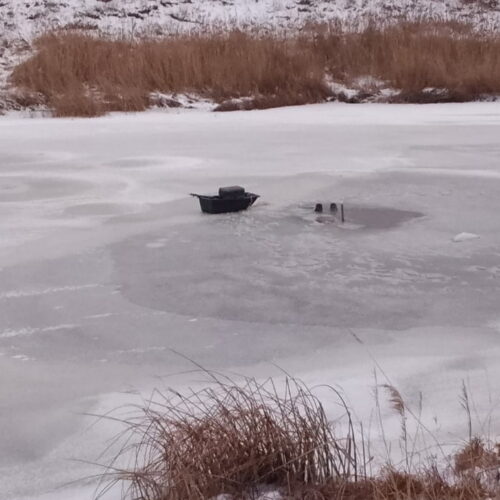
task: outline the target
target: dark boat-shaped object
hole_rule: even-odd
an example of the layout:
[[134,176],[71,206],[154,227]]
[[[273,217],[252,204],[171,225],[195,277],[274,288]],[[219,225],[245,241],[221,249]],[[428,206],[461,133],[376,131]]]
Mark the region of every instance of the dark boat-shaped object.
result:
[[197,197],[199,200],[202,212],[206,213],[217,214],[242,211],[248,209],[260,196],[253,193],[246,192],[245,189],[239,186],[220,187],[218,195],[203,195],[191,193],[191,196]]

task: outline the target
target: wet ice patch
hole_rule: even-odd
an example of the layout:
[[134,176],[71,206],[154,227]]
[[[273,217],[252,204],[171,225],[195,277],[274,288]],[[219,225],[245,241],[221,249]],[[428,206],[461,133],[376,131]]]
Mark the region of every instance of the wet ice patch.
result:
[[348,203],[345,207],[345,218],[346,222],[358,225],[362,228],[367,229],[379,229],[381,230],[393,228],[413,220],[424,216],[424,214],[419,212],[385,207],[359,206],[354,205],[349,207]]
[[315,204],[304,204],[300,206],[300,210],[309,212],[304,216],[304,220],[322,224],[334,224],[345,229],[361,229],[384,230],[392,229],[410,221],[424,216],[424,214],[419,212],[393,208],[377,206],[359,205],[344,203],[344,224],[341,220],[340,204],[338,202],[332,210],[331,203],[322,203],[323,209],[321,213],[314,212]]
[[162,172],[173,170],[199,169],[206,165],[206,160],[202,158],[186,156],[161,156],[157,157],[129,157],[119,158],[103,163],[103,166],[124,169],[161,169]]
[[100,217],[124,215],[137,212],[137,208],[133,204],[111,203],[87,203],[72,206],[66,209],[64,213],[73,216],[91,216]]
[[[335,222],[336,213],[331,215],[333,221],[331,225],[320,224],[313,205],[309,208],[297,205],[273,209],[259,209],[216,217],[199,217],[197,222],[182,226],[182,237],[169,239],[168,251],[155,252],[154,258],[145,258],[144,246],[158,239],[132,239],[120,244],[113,253],[115,277],[121,280],[123,297],[134,303],[148,308],[184,315],[188,318],[221,318],[243,321],[255,321],[255,316],[270,322],[305,324],[353,324],[358,317],[360,324],[379,322],[385,325],[394,321],[393,309],[401,310],[401,321],[408,321],[409,314],[402,315],[403,308],[393,304],[400,301],[407,303],[402,290],[405,286],[408,294],[413,294],[416,287],[423,289],[444,284],[451,278],[436,265],[410,260],[402,256],[364,250],[353,243],[353,239],[372,237],[364,229],[391,228],[423,215],[417,212],[350,205],[351,215],[347,211],[347,224]],[[390,285],[389,297],[379,303],[371,298]],[[349,225],[357,230],[347,234],[341,229]],[[383,232],[375,237],[383,240]],[[320,217],[331,217],[327,212]],[[363,308],[356,307],[361,301]]]
[[92,183],[77,179],[62,179],[58,177],[37,177],[32,174],[26,174],[26,176],[20,175],[5,175],[0,178],[0,202],[23,202],[41,200],[53,198],[68,197],[81,193],[92,187]]

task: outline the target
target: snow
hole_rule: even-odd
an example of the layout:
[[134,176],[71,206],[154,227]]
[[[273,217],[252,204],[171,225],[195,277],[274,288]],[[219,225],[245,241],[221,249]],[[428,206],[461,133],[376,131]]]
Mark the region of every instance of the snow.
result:
[[[157,386],[179,388],[200,383],[190,364],[172,349],[210,368],[262,377],[283,375],[278,366],[314,385],[329,384],[341,387],[358,417],[368,423],[374,410],[374,367],[381,383],[392,382],[414,408],[424,394],[423,420],[441,442],[454,445],[466,436],[466,420],[458,403],[463,380],[467,383],[475,408],[474,425],[498,435],[500,320],[498,310],[500,269],[498,249],[500,244],[499,153],[500,103],[425,105],[331,104],[227,114],[188,110],[112,116],[96,119],[27,119],[13,113],[0,118],[0,375],[0,400],[5,411],[0,413],[0,489],[5,500],[89,499],[96,484],[77,486],[68,483],[96,472],[95,467],[81,461],[95,461],[117,426],[83,416],[116,407]],[[218,216],[202,215],[190,192],[215,192],[220,185],[240,184],[262,196],[248,212]],[[314,203],[345,202],[347,222],[343,227],[333,216],[312,214]],[[389,407],[382,408],[390,441],[398,436],[399,424]],[[482,237],[457,245],[451,239],[466,229]],[[338,411],[328,390],[317,388],[331,416]],[[375,444],[381,439],[375,428],[370,431]]]
[[462,232],[453,237],[453,241],[456,242],[461,242],[476,239],[480,237],[479,235],[473,233],[463,232]]
[[77,25],[120,33],[136,33],[146,30],[153,32],[160,29],[172,32],[222,27],[232,25],[241,27],[256,26],[263,28],[295,28],[309,21],[328,21],[359,22],[359,18],[376,17],[386,20],[404,17],[417,19],[429,18],[470,22],[485,29],[496,29],[500,20],[500,11],[493,6],[488,7],[485,3],[456,0],[426,0],[418,2],[411,0],[341,0],[334,2],[326,0],[312,0],[308,2],[297,2],[292,0],[195,0],[188,2],[177,0],[162,3],[155,0],[113,0],[106,2],[95,0],[71,0],[59,1],[49,0],[20,2],[16,0],[4,0],[0,7],[0,27],[7,38],[30,40],[36,34],[49,28]]

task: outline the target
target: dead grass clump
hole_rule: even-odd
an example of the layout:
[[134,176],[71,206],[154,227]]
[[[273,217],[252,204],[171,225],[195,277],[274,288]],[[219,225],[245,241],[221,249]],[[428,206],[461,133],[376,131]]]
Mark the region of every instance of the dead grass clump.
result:
[[[224,376],[203,370],[211,379],[211,384],[204,389],[183,394],[173,391],[161,394],[157,392],[141,406],[134,407],[134,416],[120,421],[125,424],[125,432],[118,435],[124,444],[102,478],[106,480],[97,497],[98,499],[117,483],[125,485],[122,498],[140,500],[208,500],[223,495],[234,500],[264,498],[263,491],[277,491],[283,500],[486,500],[500,497],[499,455],[479,438],[473,438],[453,456],[442,455],[447,461],[438,466],[435,456],[425,455],[416,463],[414,447],[408,448],[408,442],[415,444],[423,425],[408,407],[399,391],[391,384],[382,385],[389,395],[389,405],[400,415],[402,430],[400,448],[403,454],[400,466],[396,466],[389,455],[385,458],[372,456],[370,444],[360,427],[361,435],[355,432],[351,414],[341,395],[332,389],[343,416],[336,423],[335,434],[321,403],[304,384],[287,377],[278,388],[272,378],[261,384],[254,379],[243,378],[240,384]],[[417,420],[416,436],[408,436],[407,420],[411,417]]]
[[434,466],[411,473],[398,470],[393,466],[387,466],[377,473],[375,477],[361,477],[356,480],[344,481],[332,480],[320,485],[315,484],[305,485],[294,485],[293,494],[282,498],[293,500],[423,500],[483,500],[497,498],[494,493],[498,491],[498,484],[487,486],[478,477],[447,475],[439,470]]
[[321,485],[295,485],[291,496],[284,495],[283,500],[484,500],[494,498],[492,491],[485,488],[477,481],[470,480],[457,482],[447,480],[436,470],[411,474],[389,467],[374,478],[361,478],[356,481],[331,481]]
[[171,93],[192,93],[221,102],[228,99],[250,96],[255,98],[255,105],[261,108],[283,103],[321,102],[329,92],[324,82],[324,69],[307,47],[303,47],[295,40],[279,39],[271,35],[255,36],[237,31],[207,35],[196,34],[136,40],[117,40],[78,31],[55,33],[43,36],[37,42],[35,56],[15,68],[11,80],[16,86],[45,94],[58,114],[58,98],[80,87],[96,89],[95,99],[100,95],[108,96],[101,104],[104,110],[130,110],[130,99],[112,99],[111,96],[126,96],[132,93],[139,97],[133,100],[135,111],[148,105],[148,97],[152,92]]
[[283,495],[282,500],[375,500],[375,495],[376,491],[374,482],[368,479],[362,479],[357,481],[339,481],[333,480],[321,485],[315,484],[304,485],[299,483],[292,486],[292,495]]
[[[454,472],[458,476],[460,484],[468,485],[470,489],[473,489],[485,492],[497,492],[500,498],[500,448],[496,444],[496,451],[493,446],[485,444],[483,440],[477,437],[473,437],[464,447],[455,454],[454,459]],[[490,494],[487,496],[494,496]]]
[[423,96],[441,98],[443,92],[456,99],[465,100],[475,99],[484,94],[500,93],[500,37],[495,34],[488,35],[475,32],[466,25],[452,25],[448,23],[402,23],[380,29],[371,25],[360,33],[348,33],[323,32],[315,38],[316,47],[325,57],[328,74],[348,84],[357,78],[369,76],[384,82],[389,86],[402,92],[408,101],[420,102]]
[[330,95],[326,88],[321,99],[317,99],[318,95],[312,99],[310,94],[289,94],[261,96],[243,99],[229,99],[222,102],[215,108],[215,111],[231,111],[244,110],[267,109],[288,106],[303,105],[320,100],[324,100]]
[[434,466],[428,469],[413,473],[403,472],[390,467],[381,472],[380,476],[373,480],[374,490],[373,500],[478,500],[491,498],[492,490],[488,490],[478,481],[450,476],[447,477]]
[[9,98],[15,103],[15,109],[21,109],[30,110],[39,108],[46,105],[47,103],[46,97],[44,95],[32,92],[13,92],[9,94]]
[[[376,95],[383,86],[401,91],[393,100],[400,102],[443,102],[472,100],[487,95],[500,94],[500,36],[496,34],[478,34],[470,26],[453,23],[416,22],[402,22],[395,25],[381,26],[369,25],[361,31],[347,31],[337,24],[309,27],[301,32],[290,34],[248,33],[237,30],[222,32],[179,34],[168,37],[146,37],[132,40],[111,38],[85,29],[64,29],[38,38],[35,55],[15,68],[11,78],[12,84],[27,91],[43,94],[57,115],[65,115],[70,112],[88,116],[89,109],[88,99],[101,100],[95,110],[139,111],[149,106],[151,93],[172,94],[188,93],[211,99],[220,104],[219,110],[250,109],[319,102],[336,95],[327,83],[327,78],[359,91],[353,102]],[[68,106],[69,94],[75,99],[75,106]],[[87,89],[93,89],[91,96],[86,95]],[[77,103],[83,104],[80,113]]]
[[476,470],[485,470],[500,467],[500,456],[494,450],[487,448],[483,441],[480,438],[474,437],[471,441],[464,446],[454,457],[455,469],[458,474],[462,474]]
[[127,481],[131,498],[145,500],[203,500],[223,494],[240,495],[254,491],[266,485],[282,488],[285,493],[292,494],[292,484],[321,485],[333,479],[340,480],[356,476],[356,461],[354,445],[351,432],[342,443],[335,438],[322,406],[309,390],[296,381],[287,379],[281,397],[271,380],[263,385],[250,378],[241,386],[226,380],[215,378],[215,386],[187,395],[177,393],[159,395],[142,409],[139,418],[126,421],[129,429],[138,440],[136,446],[124,448],[123,453],[132,455],[133,468],[112,473],[113,481]]
[[76,89],[53,97],[50,103],[53,108],[54,116],[59,117],[76,117],[74,116],[87,117],[101,116],[104,114],[104,110],[99,100],[90,95],[82,90]]
[[100,102],[101,106],[107,111],[113,111],[136,112],[144,111],[148,108],[152,101],[149,96],[139,89],[129,88],[123,88],[117,93],[110,89],[105,92]]

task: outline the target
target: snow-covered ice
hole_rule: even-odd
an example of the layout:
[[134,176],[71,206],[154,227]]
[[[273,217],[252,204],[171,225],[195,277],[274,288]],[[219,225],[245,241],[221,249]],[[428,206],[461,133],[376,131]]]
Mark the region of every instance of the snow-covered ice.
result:
[[[27,119],[12,115],[0,118],[0,398],[0,490],[4,499],[89,499],[90,489],[53,489],[96,471],[73,458],[94,461],[113,429],[110,424],[88,427],[92,419],[81,416],[131,400],[135,391],[170,384],[180,387],[194,378],[180,373],[191,368],[172,348],[210,368],[259,376],[280,375],[277,365],[313,384],[340,384],[359,418],[368,418],[373,407],[373,369],[376,363],[412,405],[424,394],[424,419],[442,440],[455,443],[467,432],[458,397],[464,379],[475,401],[479,421],[499,404],[500,348],[500,102],[438,105],[356,105],[328,104],[265,111],[224,113],[189,111],[117,115],[96,119]],[[217,216],[203,215],[189,192],[214,192],[219,185],[240,184],[263,197],[245,213]],[[315,202],[345,202],[347,224],[311,213]],[[467,231],[481,237],[463,244],[454,244],[454,236]],[[500,423],[493,418],[491,430],[498,433]]]
[[453,241],[456,242],[460,242],[472,240],[480,238],[480,236],[474,233],[464,232],[462,232],[453,237]]

